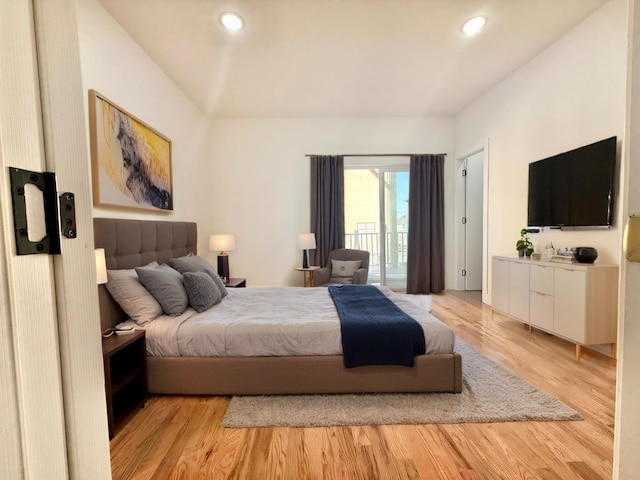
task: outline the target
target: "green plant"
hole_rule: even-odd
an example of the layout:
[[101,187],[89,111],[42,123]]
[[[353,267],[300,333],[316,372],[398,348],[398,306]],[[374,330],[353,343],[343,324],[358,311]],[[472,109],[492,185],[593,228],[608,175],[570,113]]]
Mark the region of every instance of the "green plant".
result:
[[525,254],[529,256],[533,253],[534,247],[528,236],[528,229],[524,228],[520,232],[521,237],[516,243],[516,248],[521,254]]

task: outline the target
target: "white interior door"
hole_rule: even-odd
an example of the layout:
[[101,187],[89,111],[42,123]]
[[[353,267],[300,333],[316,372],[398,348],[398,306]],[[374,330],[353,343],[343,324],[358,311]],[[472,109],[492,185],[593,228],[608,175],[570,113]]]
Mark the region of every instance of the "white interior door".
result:
[[[75,0],[3,0],[0,7],[0,135],[0,267],[3,271],[0,281],[0,469],[1,479],[110,479],[109,452],[93,242],[89,164],[87,157],[86,127],[77,33]],[[76,237],[61,240],[61,255],[18,255],[15,244],[9,167],[40,172],[56,172],[58,193],[73,192],[76,200]],[[40,240],[32,236],[34,222],[28,224],[29,240]]]
[[[0,180],[2,239],[1,238],[3,275],[0,279],[2,303],[0,346],[0,392],[0,411],[2,450],[8,449],[0,455],[0,479],[40,478],[63,479],[68,477],[57,325],[54,295],[53,260],[49,255],[17,255],[14,234],[12,201],[9,177],[9,167],[40,172],[45,170],[33,11],[31,2],[12,0],[1,3],[0,11],[0,106]],[[30,237],[33,242],[43,237]]]
[[482,151],[470,156],[466,159],[465,192],[464,254],[465,260],[464,290],[482,290],[483,273],[482,269],[483,235],[483,187],[484,153]]

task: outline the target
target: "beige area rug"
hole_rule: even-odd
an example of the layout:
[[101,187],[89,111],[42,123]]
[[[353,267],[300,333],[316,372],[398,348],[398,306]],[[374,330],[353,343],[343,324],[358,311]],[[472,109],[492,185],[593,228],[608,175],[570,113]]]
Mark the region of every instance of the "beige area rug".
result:
[[222,423],[227,428],[272,427],[277,426],[300,427],[352,425],[459,423],[478,423],[493,422],[582,420],[583,416],[554,397],[533,386],[458,339],[455,348],[462,355],[463,377],[463,391],[459,394],[360,394],[233,396]]

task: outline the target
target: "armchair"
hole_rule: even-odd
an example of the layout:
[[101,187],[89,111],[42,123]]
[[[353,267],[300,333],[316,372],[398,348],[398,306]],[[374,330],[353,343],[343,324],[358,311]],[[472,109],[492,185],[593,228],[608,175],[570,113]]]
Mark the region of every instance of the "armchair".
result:
[[330,284],[367,284],[370,253],[368,251],[351,249],[338,249],[330,252],[328,256],[327,265],[313,272],[314,282],[314,286],[326,286]]

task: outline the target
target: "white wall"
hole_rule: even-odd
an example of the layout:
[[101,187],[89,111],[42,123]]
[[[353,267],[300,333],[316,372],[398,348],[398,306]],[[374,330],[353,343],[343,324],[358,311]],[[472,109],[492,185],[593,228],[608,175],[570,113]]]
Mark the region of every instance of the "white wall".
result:
[[[208,120],[181,92],[122,29],[96,0],[78,0],[78,15],[83,81],[86,90],[93,89],[139,118],[172,140],[174,213],[168,213],[94,207],[94,216],[130,218],[171,219],[197,221],[199,226],[199,253],[209,258],[215,266],[216,252],[208,252],[208,235],[215,233],[236,234],[236,250],[230,253],[230,275],[246,277],[250,285],[302,285],[302,274],[293,270],[301,261],[301,253],[297,249],[297,234],[309,231],[309,204],[310,190],[308,153],[330,154],[355,153],[453,153],[453,121],[449,118],[337,119],[286,119]],[[449,284],[453,265],[447,259],[447,284]],[[447,222],[447,240],[452,238],[451,222]]]
[[[200,230],[200,253],[215,261],[215,254],[207,251],[207,238],[210,233],[235,233],[238,248],[230,256],[232,275],[247,277],[251,285],[302,285],[302,275],[292,270],[301,256],[295,245],[297,234],[308,230],[309,180],[307,153],[401,153],[405,152],[448,153],[446,184],[446,288],[455,287],[454,244],[455,159],[484,147],[489,137],[488,232],[488,255],[511,253],[521,227],[526,224],[526,201],[527,163],[614,134],[622,136],[625,73],[624,0],[613,0],[574,30],[462,112],[454,123],[450,118],[324,119],[230,119],[208,120],[163,73],[95,0],[78,0],[78,17],[84,89],[91,87],[172,139],[174,213],[94,208],[94,216],[191,220],[198,222]],[[600,261],[616,263],[620,232],[619,225],[611,231],[555,232],[533,238],[539,251],[550,236],[556,246],[570,246],[578,243],[596,246],[600,253]]]
[[[615,135],[619,136],[619,152],[624,133],[626,74],[626,1],[612,0],[563,37],[460,113],[455,119],[456,153],[458,157],[482,148],[488,143],[488,256],[515,254],[515,243],[527,221],[527,197],[528,163]],[[606,231],[547,231],[531,236],[537,251],[541,251],[550,240],[557,247],[587,245],[596,247],[599,253],[598,262],[618,264],[622,224],[618,213],[614,228]],[[485,292],[483,301],[490,302],[489,292]],[[622,211],[619,200],[617,212]]]
[[[293,270],[294,266],[300,266],[302,253],[297,250],[297,233],[309,232],[310,188],[309,160],[304,154],[391,153],[448,153],[447,162],[453,161],[453,121],[449,118],[327,118],[323,119],[272,119],[216,120],[211,122],[210,137],[212,154],[209,162],[203,164],[201,173],[211,187],[199,203],[201,229],[209,229],[208,233],[232,233],[236,235],[236,251],[230,254],[231,275],[247,277],[249,285],[302,285],[302,274]],[[446,235],[448,242],[452,237],[448,222]],[[446,207],[451,211],[452,200],[447,198]],[[452,268],[447,258],[447,279]],[[451,178],[447,177],[446,182],[451,185]]]
[[[194,206],[198,191],[192,187],[199,165],[208,158],[207,121],[201,112],[197,109],[96,0],[78,0],[78,30],[86,112],[88,112],[88,90],[93,89],[172,140],[172,157],[174,212],[103,208],[93,208],[94,217],[144,218],[159,220],[195,220]],[[87,116],[87,146],[89,132]]]

